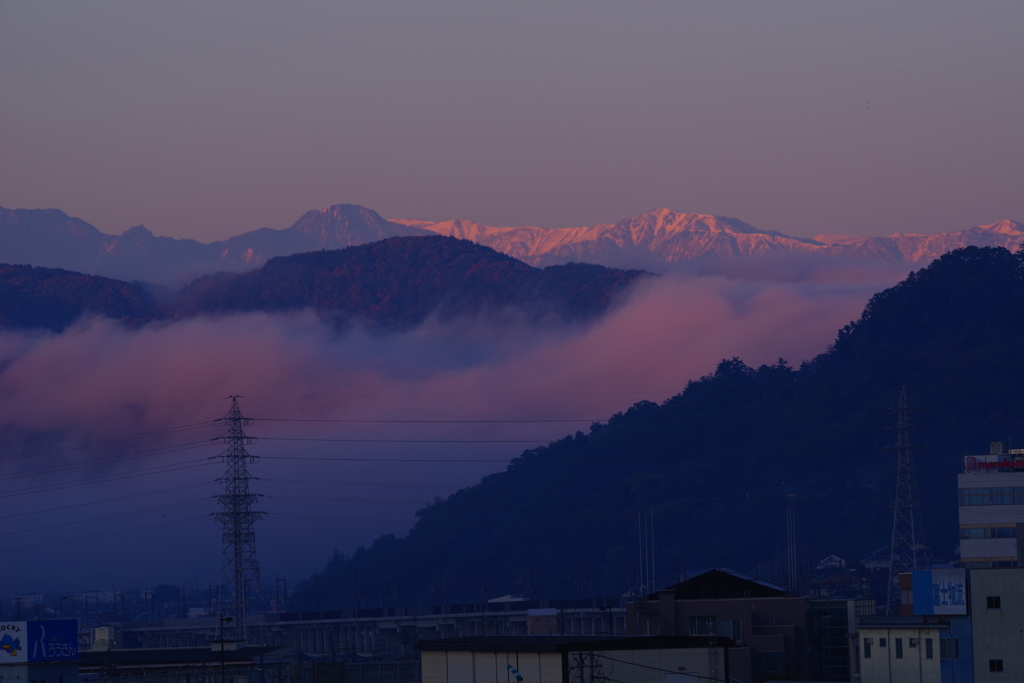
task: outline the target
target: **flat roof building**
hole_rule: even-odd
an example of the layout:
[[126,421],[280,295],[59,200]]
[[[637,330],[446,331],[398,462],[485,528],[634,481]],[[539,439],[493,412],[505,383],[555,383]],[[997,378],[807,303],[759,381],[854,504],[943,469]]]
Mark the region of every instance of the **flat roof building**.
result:
[[890,616],[886,617],[864,617],[859,622],[861,682],[866,683],[939,683],[943,680],[940,662],[940,634],[949,632],[949,624],[935,617],[913,616]]
[[728,651],[732,639],[688,636],[614,637],[546,636],[482,637],[421,641],[417,646],[421,653],[422,683],[584,683],[602,680],[627,681],[631,683],[697,683],[731,680],[728,665]]
[[963,457],[963,471],[958,476],[960,552],[961,566],[968,568],[981,568],[1021,566],[1018,526],[1024,524],[1024,449],[1009,449],[1009,444],[1002,442],[991,442],[989,455],[973,455]]

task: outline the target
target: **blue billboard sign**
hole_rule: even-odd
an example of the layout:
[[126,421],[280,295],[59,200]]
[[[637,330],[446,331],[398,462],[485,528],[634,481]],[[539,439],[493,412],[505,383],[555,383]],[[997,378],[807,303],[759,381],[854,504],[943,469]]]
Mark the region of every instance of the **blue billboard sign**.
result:
[[78,648],[78,621],[73,619],[63,620],[44,620],[27,622],[27,646],[29,662],[60,661],[70,661],[77,660]]
[[0,622],[0,664],[18,664],[40,662],[73,661],[78,659],[78,621],[73,620],[52,620]]
[[942,614],[949,615],[967,615],[966,590],[966,574],[963,568],[950,568],[918,571],[912,571],[913,579],[912,595],[913,601],[913,614],[918,615]]

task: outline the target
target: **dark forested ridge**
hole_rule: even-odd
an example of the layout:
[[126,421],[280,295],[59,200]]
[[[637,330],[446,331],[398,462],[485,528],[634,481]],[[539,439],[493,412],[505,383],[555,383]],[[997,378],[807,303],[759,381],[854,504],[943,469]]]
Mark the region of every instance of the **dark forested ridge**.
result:
[[514,309],[535,319],[551,316],[564,320],[590,319],[606,311],[613,298],[644,274],[640,271],[625,271],[587,264],[569,264],[538,269],[471,241],[432,235],[428,237],[397,237],[341,250],[313,252],[274,258],[258,270],[237,274],[222,274],[201,278],[184,289],[175,305],[178,316],[249,311],[287,311],[311,308],[342,319],[355,318],[386,328],[400,328],[419,323],[432,313],[444,318]]
[[163,317],[163,312],[143,285],[58,269],[16,265],[0,264],[0,327],[19,329],[41,328],[59,332],[84,315],[96,315],[114,318],[132,327]]
[[940,555],[951,556],[957,543],[955,479],[962,455],[987,451],[987,441],[1024,438],[1024,258],[1001,248],[968,248],[949,253],[871,300],[860,319],[843,329],[827,352],[795,369],[784,362],[752,369],[738,359],[723,360],[711,375],[689,383],[683,392],[660,405],[642,401],[600,425],[520,455],[506,469],[421,510],[418,522],[405,538],[386,536],[351,555],[332,558],[319,578],[321,604],[345,608],[391,595],[391,577],[398,577],[403,603],[433,603],[441,579],[447,602],[474,601],[508,592],[559,598],[583,594],[621,594],[629,589],[637,554],[637,517],[639,509],[654,509],[659,583],[671,584],[679,560],[691,567],[726,566],[752,572],[757,562],[784,557],[786,492],[796,491],[798,556],[816,561],[833,552],[853,563],[888,542],[892,524],[889,509],[894,474],[894,411],[899,385],[905,384],[915,407],[917,458],[926,507],[925,540]]
[[417,324],[432,314],[449,317],[512,311],[533,320],[577,321],[595,318],[607,310],[613,299],[646,273],[639,271],[624,271],[586,264],[570,264],[537,269],[479,244],[447,237],[398,237],[339,250],[325,250],[271,259],[264,267],[241,274],[223,273],[198,279],[175,295],[169,290],[155,303],[151,286],[61,270],[26,266],[0,265],[0,327],[22,329],[39,328],[60,331],[82,315],[105,315],[133,326],[160,319],[259,311],[280,312],[313,309],[336,321],[358,320],[380,329],[397,329]]

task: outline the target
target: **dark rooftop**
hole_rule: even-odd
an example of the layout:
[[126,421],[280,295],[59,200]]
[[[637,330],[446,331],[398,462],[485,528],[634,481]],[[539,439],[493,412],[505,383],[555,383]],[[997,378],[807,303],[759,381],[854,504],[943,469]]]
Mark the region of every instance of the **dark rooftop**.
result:
[[[480,636],[420,641],[416,647],[425,651],[519,652],[573,652],[583,650],[627,650],[652,649],[708,648],[710,638],[703,636],[636,636],[632,637],[612,636],[538,636]],[[719,647],[733,646],[734,641],[728,638],[717,637],[716,642]]]
[[[661,590],[658,593],[673,592],[675,599],[721,599],[787,597],[787,591],[781,587],[762,581],[750,578],[727,569],[712,569]],[[647,599],[657,599],[657,592]]]

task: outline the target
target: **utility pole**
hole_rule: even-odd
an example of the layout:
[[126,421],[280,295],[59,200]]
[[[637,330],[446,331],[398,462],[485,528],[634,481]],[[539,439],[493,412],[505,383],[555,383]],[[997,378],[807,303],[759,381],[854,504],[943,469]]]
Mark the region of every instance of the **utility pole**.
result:
[[[222,582],[226,589],[220,602],[222,633],[222,644],[224,638],[245,641],[252,633],[247,617],[251,607],[251,591],[262,594],[259,567],[256,555],[254,525],[264,514],[251,509],[260,496],[250,492],[250,482],[255,478],[248,472],[247,465],[258,460],[244,448],[255,440],[245,435],[243,428],[253,421],[242,416],[238,403],[238,396],[231,396],[231,410],[222,420],[229,428],[221,439],[229,447],[217,457],[226,464],[226,474],[218,480],[223,483],[223,493],[217,497],[221,510],[215,516],[222,526],[223,549]],[[223,633],[223,624],[228,624],[227,634]]]
[[923,551],[923,533],[917,482],[914,468],[910,435],[911,426],[909,416],[910,410],[905,385],[900,387],[900,398],[896,409],[898,414],[897,427],[897,483],[895,499],[892,506],[893,519],[887,601],[887,613],[891,615],[898,614],[901,601],[901,592],[899,586],[899,574],[925,568],[927,560]]
[[787,494],[787,582],[789,591],[795,594],[798,593],[797,565],[795,500],[796,494]]

